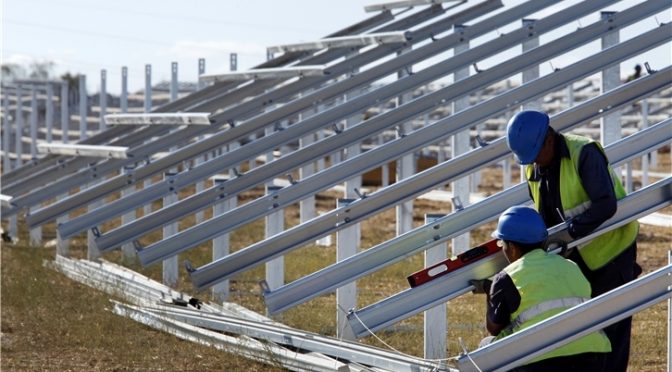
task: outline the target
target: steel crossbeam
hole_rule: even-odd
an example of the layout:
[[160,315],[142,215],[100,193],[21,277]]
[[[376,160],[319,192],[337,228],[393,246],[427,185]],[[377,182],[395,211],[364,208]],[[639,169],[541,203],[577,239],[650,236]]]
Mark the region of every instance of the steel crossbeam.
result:
[[[216,83],[175,101],[162,106],[152,112],[184,111],[204,101],[228,95],[235,84],[227,83]],[[390,11],[385,11],[326,36],[328,38],[356,34],[366,31],[392,20],[394,17]],[[62,157],[48,157],[34,161],[28,166],[21,167],[3,176],[3,183],[7,185],[12,182],[36,171],[52,167],[51,163],[55,161],[59,167],[66,158]],[[119,127],[110,129],[80,142],[80,144],[98,144],[105,143],[114,138],[130,132],[132,128]],[[260,68],[275,67],[299,61],[307,56],[305,52],[295,52],[285,54],[256,66]],[[400,28],[404,29],[409,26],[402,22]],[[142,138],[148,138],[154,135],[148,133]],[[157,131],[160,128],[152,128]]]
[[[237,104],[245,97],[259,94],[279,82],[263,81],[245,85],[238,89],[233,89],[237,84],[225,83],[217,83],[159,108],[153,112],[184,111],[188,109],[204,111],[214,111],[223,106]],[[24,189],[36,189],[35,184],[42,185],[49,181],[54,174],[62,174],[65,169],[77,170],[86,164],[81,163],[82,159],[74,159],[57,158],[58,162],[53,167],[40,161],[29,169],[25,167],[15,171],[7,177],[3,176],[7,191],[11,186],[9,182],[22,184],[15,192],[20,192]],[[287,53],[282,56],[261,64],[258,68],[276,67],[284,64],[300,61],[299,64],[322,64],[342,56],[344,52],[334,51],[307,58],[307,53]],[[387,22],[393,18],[390,12],[384,12],[378,15],[365,20],[336,33],[326,36],[333,37],[359,33]],[[165,134],[170,129],[157,127],[148,127],[126,136],[125,141],[111,144],[129,146],[133,143],[138,144],[145,139]],[[93,144],[102,143],[135,129],[118,127],[106,131],[80,143],[85,144]],[[276,101],[289,94],[288,87],[283,87],[253,100],[255,110],[262,110],[268,101]],[[382,27],[381,32],[395,25],[403,29],[409,28],[409,21],[421,22],[436,12],[427,10]],[[184,137],[190,132],[177,132],[172,136]],[[21,179],[30,174],[34,175],[29,179]],[[42,171],[36,174],[36,169]],[[170,144],[164,148],[171,148]],[[302,84],[300,89],[304,89]]]
[[73,144],[53,143],[41,143],[37,144],[37,148],[38,152],[42,153],[57,154],[73,156],[100,157],[107,158],[127,158],[127,147],[117,146],[85,145]]
[[402,43],[410,40],[410,33],[399,31],[398,32],[376,33],[361,35],[357,35],[333,38],[327,38],[316,41],[281,45],[267,47],[267,51],[271,53],[275,53],[310,50],[316,50],[330,48],[338,48],[358,46],[364,46],[374,44],[381,44]]
[[146,114],[142,113],[138,114],[113,114],[105,115],[104,119],[107,125],[210,125],[212,124],[209,119],[210,113],[204,112],[191,112],[187,113],[152,113]]
[[[163,162],[173,162],[193,153],[197,153],[204,148],[214,148],[257,131],[273,122],[296,113],[320,100],[335,96],[398,70],[403,63],[411,63],[413,59],[403,59],[397,58],[390,63],[386,63],[364,74],[360,74],[333,85],[307,95],[268,113],[263,114],[182,150],[161,160]],[[176,188],[180,188],[228,168],[236,163],[219,164],[232,158],[228,154],[217,159],[203,164],[197,169],[178,175],[176,179]],[[498,6],[498,1],[482,4],[475,8],[470,8],[463,12],[416,32],[416,39],[421,35],[429,38],[432,33],[450,26],[458,21],[475,17],[481,11]],[[254,145],[260,153],[279,144],[276,134],[272,140],[265,138],[245,146],[244,152],[237,151],[238,156],[242,155],[244,161],[257,155],[249,153]],[[158,183],[152,189],[144,190],[133,196],[136,203],[153,199],[165,194],[165,183]],[[46,209],[28,218],[29,225],[44,223],[53,218],[53,214],[65,209],[65,204],[52,206],[55,210],[50,213]],[[311,118],[309,124],[319,120],[326,125],[331,120],[337,120],[350,114],[353,110],[350,106],[344,109],[331,110],[330,119],[320,115]],[[62,234],[76,233],[102,220],[90,215],[84,225],[78,225],[74,220],[67,226],[63,226]],[[134,208],[134,202],[127,203],[115,203],[96,213],[104,214],[108,218],[123,213],[119,208]],[[368,52],[347,60],[346,63],[360,64],[354,60],[363,57],[367,59],[372,57]],[[445,44],[444,48],[430,48],[431,56],[451,45],[443,42],[436,42],[431,45]],[[297,123],[292,126],[287,133],[301,131],[301,124]],[[135,174],[136,180],[148,172],[138,168]],[[388,53],[384,47],[373,49],[376,54]],[[362,109],[371,105],[369,101],[359,100]],[[297,137],[283,135],[285,142]],[[482,33],[487,32],[488,28],[480,27]],[[100,187],[110,188],[115,187],[108,184]],[[500,15],[501,21],[508,19]],[[79,199],[87,200],[80,194]],[[157,164],[155,168],[162,166]],[[273,144],[268,143],[275,140]]]
[[[320,100],[320,96],[316,93],[303,97],[301,108],[294,105],[284,105],[280,109],[258,116],[254,126],[248,121],[236,126],[195,144],[186,147],[156,162],[137,169],[134,173],[134,181],[137,181],[196,155],[238,139],[242,138],[280,119],[296,113]],[[38,212],[27,219],[30,226],[42,224],[52,219],[57,215],[71,210],[119,189],[125,185],[125,181],[115,178],[102,185],[88,190]],[[228,123],[240,118],[241,113],[249,112],[251,105],[255,108],[263,107],[266,103],[275,102],[283,97],[309,87],[317,82],[304,79],[297,82],[275,90],[264,95],[259,98],[243,103],[215,116],[211,119],[219,123]],[[365,53],[361,54],[340,64],[330,67],[331,75],[345,73],[355,65],[365,64],[389,54],[390,50],[386,47],[380,47]],[[478,16],[478,11],[486,8],[498,6],[499,1],[492,1],[467,10],[448,19],[438,22],[438,26],[426,27],[424,34],[430,38],[431,32],[451,26],[454,22],[466,20]],[[416,22],[422,22],[441,13],[433,8],[411,17]],[[407,26],[409,22],[406,18],[388,27]],[[336,92],[330,91],[330,97],[345,90],[340,89]],[[351,89],[357,85],[351,85],[345,88]],[[62,183],[59,188],[67,188]],[[72,179],[71,183],[80,182]],[[324,82],[330,78],[323,78]],[[34,204],[36,200],[29,200]],[[169,146],[163,144],[164,148]]]
[[[350,177],[381,165],[404,154],[448,137],[454,133],[477,123],[510,107],[511,102],[521,103],[539,96],[546,92],[563,86],[572,81],[585,77],[606,66],[661,44],[670,38],[672,27],[667,24],[618,45],[582,60],[580,64],[575,64],[512,90],[508,93],[493,98],[483,103],[427,126],[408,135],[330,168],[268,196],[259,198],[227,213],[192,227],[173,236],[153,244],[138,252],[141,263],[146,265],[171,256],[272,212],[276,208],[281,208],[285,206]],[[309,159],[315,159],[325,143],[344,135],[349,131],[345,131],[340,134],[309,147],[303,151],[312,150]],[[400,107],[401,112],[422,112],[422,106],[413,104],[421,101],[424,97]],[[458,87],[449,86],[450,93],[443,90],[424,96],[434,98],[452,94],[463,88],[462,84]],[[377,118],[384,119],[387,114],[383,114],[369,120],[367,124],[355,127],[350,131],[356,131],[373,126]],[[535,54],[547,53],[542,46],[525,54],[525,60],[535,60]],[[558,40],[548,45],[568,43],[577,46],[573,38],[567,37]],[[496,69],[505,70],[518,64],[510,62]],[[246,176],[251,177],[254,172],[249,172]],[[267,166],[275,166],[278,161]],[[474,77],[484,76],[485,72]],[[466,79],[461,82],[467,85]]]
[[[382,243],[343,261],[339,262],[264,294],[269,313],[281,312],[323,294],[366,275],[398,262],[405,258],[449,239],[495,218],[510,206],[528,203],[529,197],[526,184],[520,184],[438,220],[434,223],[420,227],[408,233]],[[641,131],[628,138],[628,142],[622,141],[607,148],[607,153],[614,166],[621,164],[639,154],[659,148],[672,140],[672,118],[653,126],[650,131]],[[458,177],[466,166],[473,165],[477,168],[483,165],[494,161],[509,153],[505,143],[505,138],[501,138],[487,146],[473,152],[480,151],[478,163],[468,162],[469,158],[452,160],[442,164],[443,172],[438,169],[433,174],[444,174],[448,178]],[[223,279],[248,267],[230,264],[241,260],[234,254],[222,260],[217,280]],[[569,114],[553,116],[553,126],[559,130],[566,130],[587,120],[573,121],[570,126],[565,125],[564,120]],[[191,275],[193,284],[199,288],[203,278],[209,278],[212,282],[212,275],[198,274],[199,269]],[[356,210],[346,214],[354,221],[361,219]],[[278,248],[274,248],[263,252],[267,255],[278,252]],[[226,272],[220,269],[227,266],[227,260],[232,270]],[[408,197],[408,193],[401,193],[400,198]],[[284,243],[279,248],[288,247]],[[423,189],[429,189],[425,183]],[[236,253],[240,256],[246,256],[241,253]],[[598,115],[592,115],[593,120]],[[224,272],[229,275],[221,276]]]
[[[307,150],[296,152],[246,174],[243,180],[235,180],[220,187],[214,187],[199,194],[169,209],[159,211],[143,222],[136,221],[135,233],[142,233],[163,224],[172,219],[191,213],[210,204],[223,192],[231,195],[243,190],[238,184],[246,184],[248,188],[260,182],[288,171],[313,158],[344,147],[349,143],[368,136],[393,125],[401,120],[410,118],[418,112],[407,108],[401,118],[394,112],[387,113],[367,121],[365,125],[357,127],[353,130],[347,130],[310,148],[310,153],[306,155]],[[316,128],[324,124],[323,117],[335,111],[350,110],[357,107],[357,103],[368,105],[371,100],[370,94],[378,94],[395,95],[397,91],[388,87],[380,89],[384,92],[373,92],[369,94],[349,102],[348,107],[336,108],[294,125],[296,133],[292,127],[280,133],[247,145],[240,151],[229,154],[203,166],[212,168],[194,169],[190,172],[203,172],[200,177],[226,168],[255,153],[278,145],[277,139],[280,134],[287,140],[297,137],[300,124],[312,125]],[[448,88],[443,90],[444,95],[438,98],[435,96],[424,102],[423,109],[433,108],[437,100],[455,97],[491,83],[500,78],[499,71],[491,70],[483,73],[456,89]],[[425,79],[426,74],[436,75],[435,69],[452,69],[471,58],[472,54],[465,52],[425,71],[419,72],[396,84],[406,84],[409,79]],[[122,230],[104,235],[96,242],[101,249],[109,249],[119,244],[119,239],[131,239],[138,236],[130,234],[121,234]],[[492,42],[475,51],[482,56],[488,56]],[[502,36],[496,43],[515,43],[515,39]],[[516,59],[521,63],[532,63],[523,57]],[[552,25],[557,23],[559,18],[553,18],[548,22]],[[526,37],[528,30],[523,30],[522,34],[517,34],[522,38]],[[145,194],[140,200],[150,200],[149,194]],[[107,208],[121,208],[121,204]],[[188,184],[185,180],[178,187]],[[95,218],[86,220],[92,222],[98,220]],[[134,229],[129,225],[124,229]],[[502,48],[500,44],[493,48]],[[401,55],[397,60],[405,57]],[[477,82],[472,85],[468,82]],[[512,66],[511,71],[516,71]],[[184,177],[194,176],[190,174]]]
[[223,332],[237,334],[272,342],[303,350],[320,353],[343,360],[394,371],[434,371],[437,364],[420,359],[407,356],[355,342],[351,342],[304,331],[297,330],[257,321],[243,319],[236,317],[210,313],[197,310],[163,306],[155,308],[145,306],[144,310],[162,316],[168,317],[191,325]]
[[410,7],[426,5],[430,5],[437,4],[445,2],[455,2],[461,0],[400,0],[396,1],[392,1],[378,4],[373,4],[365,6],[365,11],[368,12],[382,11],[394,9]]
[[[401,292],[375,303],[350,313],[348,319],[351,326],[358,337],[362,337],[368,334],[367,328],[374,332],[470,291],[474,288],[467,282],[472,279],[488,278],[494,275],[507,264],[503,255],[497,254],[488,257],[419,286]],[[589,236],[570,242],[570,247],[582,244],[604,233],[672,204],[672,176],[631,194],[618,201],[618,209],[614,216],[603,224]]]
[[199,80],[205,82],[240,81],[271,79],[286,79],[298,77],[315,76],[321,76],[328,74],[325,70],[325,66],[306,65],[298,66],[282,67],[262,69],[253,69],[246,71],[223,73],[204,74],[199,76]]
[[460,371],[506,371],[521,365],[534,358],[621,320],[672,297],[670,286],[670,275],[672,275],[672,265],[668,265],[606,293],[527,328],[510,336],[459,357],[458,364]]

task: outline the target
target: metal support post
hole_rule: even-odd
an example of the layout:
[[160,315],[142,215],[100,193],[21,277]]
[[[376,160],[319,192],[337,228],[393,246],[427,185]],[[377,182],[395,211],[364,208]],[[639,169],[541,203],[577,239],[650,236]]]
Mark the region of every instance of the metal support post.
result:
[[87,132],[88,104],[88,100],[86,84],[86,75],[78,75],[79,87],[79,104],[80,126],[80,134],[78,142],[80,142],[87,138]]
[[[315,196],[312,195],[300,201],[300,223],[303,223],[315,217],[316,216],[315,209]],[[311,161],[300,168],[299,171],[300,179],[303,180],[311,176],[315,173],[315,163]],[[311,133],[299,139],[299,144],[300,149],[307,147],[315,142],[315,133]],[[312,109],[306,111],[300,115],[299,121],[303,120],[315,114],[315,113]]]
[[3,96],[2,107],[3,111],[2,120],[2,148],[4,153],[3,162],[3,175],[6,174],[12,170],[12,163],[10,157],[11,148],[10,150],[11,136],[11,129],[9,107],[9,95],[6,91]]
[[15,150],[16,160],[15,164],[15,168],[19,168],[22,164],[22,154],[23,148],[22,144],[23,126],[23,105],[22,94],[23,94],[21,85],[18,85],[16,89],[17,101],[15,120],[16,125]]
[[[32,246],[41,246],[42,244],[42,227],[40,226],[36,226],[38,227],[34,227],[29,230],[29,244]],[[35,206],[30,208],[31,213],[32,212],[40,208],[40,206]]]
[[171,74],[170,97],[170,102],[175,102],[178,98],[178,89],[179,91],[178,82],[178,63],[176,62],[172,62],[171,65]]
[[69,142],[69,128],[70,124],[69,103],[69,90],[68,81],[63,81],[61,87],[61,94],[60,98],[61,102],[61,129],[62,133],[61,136],[61,140],[64,144]]
[[128,68],[124,65],[121,70],[121,82],[120,105],[120,109],[121,113],[128,113]]
[[[654,159],[657,155],[657,151],[653,151],[653,152],[646,154],[642,157],[642,165],[641,169],[642,173],[641,180],[641,187],[646,187],[649,183],[649,169],[650,167],[649,160],[652,156]],[[641,113],[642,117],[641,122],[642,124],[640,130],[645,130],[648,126],[648,116],[649,108],[647,99],[641,100]]]
[[37,143],[38,121],[38,116],[37,93],[36,86],[32,84],[31,89],[31,101],[30,124],[30,132],[31,142],[30,147],[31,155],[31,159],[37,159]]
[[[205,59],[203,58],[199,58],[198,61],[198,76],[199,76],[205,73]],[[200,90],[204,88],[205,84],[201,79],[197,79],[197,89]]]
[[[150,64],[145,64],[145,83],[144,106],[144,112],[149,114],[152,110],[152,82],[151,84],[152,76],[152,70]],[[143,208],[143,215],[147,215],[152,212],[152,203],[146,203]],[[151,178],[147,178],[143,184],[143,188],[146,189],[150,187],[152,183]]]
[[[274,290],[285,284],[284,283],[284,256],[280,256],[265,263],[266,273],[266,282],[270,290]],[[284,209],[278,207],[278,210],[268,215],[265,219],[266,224],[265,229],[265,236],[267,239],[277,234],[281,233],[284,229]],[[281,189],[283,187],[277,186],[266,186],[266,194],[270,195]]]
[[[337,338],[352,341],[356,340],[354,333],[347,320],[347,315],[350,310],[356,308],[357,304],[357,291],[356,282],[354,281],[336,289],[336,302],[337,324],[336,334]],[[337,245],[336,259],[338,263],[358,253],[358,242],[356,238],[357,231],[354,225],[343,228],[337,231],[336,235]],[[338,208],[342,208],[347,206],[356,199],[338,199]]]
[[[355,177],[345,181],[345,193],[344,198],[349,199],[353,199],[359,197],[356,193],[355,189],[361,189],[362,183],[362,175]],[[345,160],[353,158],[361,153],[361,142],[357,142],[347,147],[345,151],[344,158]],[[363,114],[356,114],[346,119],[345,124],[346,130],[354,127],[363,121]],[[358,95],[357,92],[351,91],[346,94],[343,98],[343,104],[347,106],[347,102],[353,99]],[[353,69],[348,76],[345,77],[346,79],[358,72],[358,69]],[[352,58],[359,53],[355,52],[345,57],[348,58]]]
[[[447,303],[442,303],[424,312],[424,359],[445,359],[447,347]],[[429,248],[425,252],[425,268],[444,260],[447,258],[447,248],[446,243],[441,243]],[[425,214],[425,225],[429,225],[444,217],[444,214]]]
[[[56,228],[56,241],[57,239],[56,255],[58,256],[69,257],[69,239],[64,239],[61,234]],[[63,223],[68,221],[69,217],[69,213],[65,213],[58,217],[56,221],[57,226]],[[59,200],[65,199],[68,195],[62,195],[56,199]]]
[[150,64],[145,64],[145,81],[144,104],[144,112],[149,114],[152,110],[152,69]]
[[[122,253],[124,260],[133,260],[135,256],[135,248],[132,242],[122,244]],[[121,225],[123,226],[128,224],[135,220],[136,214],[136,210],[134,209],[126,213],[121,216]],[[132,184],[128,187],[124,188],[121,192],[121,200],[135,191],[135,186],[136,185]],[[128,178],[132,178],[133,174],[134,166],[130,165],[126,166],[122,169],[122,173]]]
[[[199,58],[198,63],[198,74],[199,76],[205,73],[206,69],[205,58]],[[195,186],[196,195],[201,192],[205,189],[205,185],[204,181],[198,181]],[[204,221],[204,212],[199,210],[196,214],[196,223],[198,224]],[[194,166],[198,166],[201,162],[202,164],[206,159],[206,155],[196,157],[194,161]],[[200,79],[197,79],[197,89],[199,90],[204,88],[205,82]],[[199,141],[203,139],[203,136],[199,136]]]
[[99,131],[104,131],[107,129],[106,124],[104,118],[107,112],[107,92],[106,88],[107,82],[107,73],[104,68],[101,72],[101,84],[99,96],[100,115],[99,118]]
[[[522,52],[525,53],[539,46],[539,37],[535,29],[536,19],[522,19],[522,26],[528,30],[528,38],[522,42]],[[532,67],[522,71],[522,83],[524,84],[539,78],[540,74],[539,69],[539,65],[535,65]],[[535,110],[539,111],[542,110],[542,100],[538,98],[525,103],[522,107],[526,110]]]
[[573,107],[575,102],[574,93],[574,85],[575,84],[571,83],[567,86],[566,93],[567,105],[567,109]]
[[[178,279],[178,254],[164,260],[163,261],[163,284],[172,287],[176,286]],[[178,222],[174,222],[163,226],[163,238],[165,239],[178,233]],[[163,206],[164,208],[178,201],[177,192],[172,192],[163,197]],[[163,178],[170,180],[176,173],[166,172]]]
[[[672,298],[668,298],[667,303],[668,312],[667,325],[668,347],[667,354],[667,371],[670,372],[672,371]],[[668,251],[668,265],[672,265],[672,251]]]
[[[601,118],[601,144],[605,146],[618,140],[622,137],[621,132],[621,115],[619,111],[615,111]],[[620,64],[615,64],[602,70],[601,78],[602,76],[601,93],[607,92],[619,86],[620,84]],[[617,28],[603,35],[601,39],[602,49],[604,50],[618,44],[620,40],[619,33],[621,28]],[[612,17],[617,13],[604,11],[600,13],[602,21],[607,23],[612,22]],[[621,175],[619,169],[614,169],[617,175]]]
[[[228,232],[227,233],[212,239],[212,249],[213,261],[229,255],[229,245],[230,241]],[[229,280],[225,280],[218,283],[212,287],[212,294],[215,301],[220,302],[228,301],[229,295]],[[230,198],[218,201],[213,208],[213,218],[223,214],[235,208],[237,204],[237,199],[235,196]],[[214,178],[215,186],[219,186],[225,182],[226,178]]]
[[46,89],[47,91],[47,97],[45,105],[45,119],[47,132],[46,133],[46,140],[49,144],[53,141],[53,123],[54,107],[53,102],[54,98],[53,91],[53,86],[51,83],[47,83]]
[[[95,241],[96,236],[90,228],[87,232],[87,260],[96,260],[102,255],[96,244]],[[98,208],[103,205],[103,200],[98,200],[89,204],[88,209],[89,212]],[[92,188],[103,181],[103,179],[99,178],[88,185],[88,188]],[[91,163],[90,168],[95,167],[96,163]]]
[[[470,204],[470,193],[469,176],[467,176],[456,180],[451,183],[451,187],[453,194],[453,210],[459,209]],[[451,137],[451,141],[452,159],[470,151],[470,127]],[[469,249],[470,247],[470,233],[468,232],[452,239],[452,254],[457,255]],[[453,103],[453,115],[466,109],[470,106],[469,95],[456,99]],[[461,80],[465,79],[469,77],[469,65],[455,71],[454,76],[454,84],[459,84]],[[454,51],[455,56],[470,49],[470,41],[466,39],[455,46]],[[454,33],[463,35],[466,27],[461,25],[454,26]]]
[[[396,234],[401,235],[412,229],[413,219],[413,200],[408,200],[396,206]],[[415,172],[415,153],[410,153],[397,160],[396,167],[396,178],[397,182],[412,176]],[[412,120],[400,124],[397,136],[401,137],[413,131]],[[401,106],[412,100],[412,91],[397,97],[397,107]],[[406,69],[398,71],[398,80],[406,79],[411,73],[412,65],[407,65]],[[413,47],[408,47],[397,53],[400,55],[409,53]]]

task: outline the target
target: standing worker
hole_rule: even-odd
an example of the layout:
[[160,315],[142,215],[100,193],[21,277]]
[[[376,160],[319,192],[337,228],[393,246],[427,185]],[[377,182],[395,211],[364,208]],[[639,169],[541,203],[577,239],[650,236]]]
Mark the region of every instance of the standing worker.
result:
[[[476,293],[487,292],[487,311],[486,320],[487,330],[497,340],[529,327],[590,299],[591,289],[589,282],[575,263],[555,254],[549,254],[542,248],[548,236],[546,227],[540,215],[533,208],[518,206],[507,209],[500,217],[497,229],[492,235],[496,239],[509,263],[502,271],[495,276],[491,284],[488,279],[472,281]],[[541,371],[545,372],[562,371],[587,371],[596,372],[604,370],[607,356],[611,349],[609,340],[602,330],[582,337],[532,360],[532,362],[515,369],[515,371]]]
[[[521,164],[526,165],[525,172],[531,197],[546,226],[550,227],[568,221],[567,235],[570,241],[590,234],[599,226],[616,213],[617,200],[625,197],[626,193],[619,178],[612,169],[601,145],[589,138],[568,134],[557,133],[549,124],[550,120],[546,113],[535,111],[521,111],[511,118],[507,126],[507,144]],[[636,263],[636,237],[640,226],[634,221],[619,228],[603,234],[584,245],[569,251],[566,257],[578,264],[592,288],[593,298],[635,279],[642,271]],[[608,359],[606,371],[623,371],[627,369],[630,348],[631,318],[627,318],[604,329],[611,342],[612,351]]]

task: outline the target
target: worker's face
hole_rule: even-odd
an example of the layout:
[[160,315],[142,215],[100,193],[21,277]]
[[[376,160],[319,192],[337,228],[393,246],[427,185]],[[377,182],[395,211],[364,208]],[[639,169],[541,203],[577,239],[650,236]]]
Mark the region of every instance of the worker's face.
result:
[[503,240],[498,240],[497,245],[502,248],[502,251],[505,256],[505,257],[509,263],[511,263],[515,261],[519,258],[517,255],[517,251],[516,246]]
[[554,153],[554,136],[549,133],[546,137],[543,145],[541,149],[534,162],[536,164],[542,167],[546,167],[550,165],[553,159]]

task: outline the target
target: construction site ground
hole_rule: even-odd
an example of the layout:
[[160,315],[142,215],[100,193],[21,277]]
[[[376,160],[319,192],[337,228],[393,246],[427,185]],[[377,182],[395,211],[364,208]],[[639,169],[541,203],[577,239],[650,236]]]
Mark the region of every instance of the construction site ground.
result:
[[[282,370],[280,368],[254,362],[237,355],[194,344],[154,330],[112,313],[109,296],[70,280],[62,275],[43,266],[43,261],[52,259],[55,253],[55,227],[52,223],[43,227],[44,247],[27,246],[28,233],[22,223],[19,244],[2,243],[1,258],[1,341],[0,368],[4,371],[44,370],[61,371],[108,370],[197,370],[257,371]],[[661,303],[634,316],[630,371],[658,371],[665,368],[667,355],[667,304]],[[486,334],[484,323],[485,298],[481,295],[468,294],[448,302],[448,356],[460,354],[459,339],[472,351]],[[423,267],[423,256],[419,254],[358,280],[358,306],[365,306],[407,288],[406,276]],[[319,297],[282,314],[274,319],[293,327],[332,336],[336,334],[335,294]],[[670,228],[642,225],[638,241],[638,261],[646,274],[667,264],[672,235]],[[285,281],[290,282],[335,262],[335,238],[329,247],[311,245],[300,248],[286,255]],[[423,347],[422,315],[418,315],[377,334],[391,346],[405,353],[421,356]],[[258,283],[264,276],[263,266],[235,277],[231,282],[231,300],[261,313],[265,310]],[[361,223],[363,250],[395,236],[394,208]],[[264,234],[264,223],[263,218],[230,234],[232,251],[248,246]],[[450,213],[450,203],[417,199],[414,205],[414,227],[423,224],[425,213]],[[491,168],[484,172],[481,192],[487,195],[502,190],[501,171]],[[182,255],[180,259],[188,259],[197,267],[211,261],[211,246],[204,244]],[[340,194],[330,191],[317,195],[318,212],[333,209]],[[161,264],[143,268],[133,261],[123,264],[157,280],[161,281]],[[81,235],[71,241],[71,256],[81,258],[86,256],[86,237]],[[473,243],[486,241],[495,224],[489,223],[473,231],[470,236]],[[208,301],[209,293],[196,293],[182,271],[178,289]],[[298,223],[298,205],[285,210],[286,229]],[[661,155],[656,172],[669,172],[671,166],[669,149]],[[238,198],[240,205],[261,195],[262,189],[256,189]],[[121,263],[122,259],[118,250],[104,255],[106,260]],[[156,231],[143,238],[143,244],[158,239],[160,231]],[[359,341],[386,348],[371,336]],[[193,216],[180,223],[181,230],[195,223]],[[672,215],[672,206],[661,212]]]

